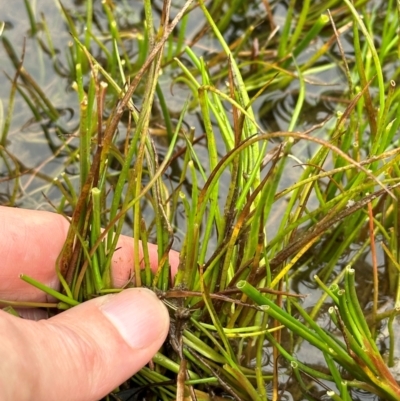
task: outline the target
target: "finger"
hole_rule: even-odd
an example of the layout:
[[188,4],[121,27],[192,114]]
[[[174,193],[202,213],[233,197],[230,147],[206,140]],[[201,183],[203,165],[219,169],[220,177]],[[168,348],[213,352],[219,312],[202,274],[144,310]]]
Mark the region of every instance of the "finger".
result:
[[[59,282],[55,273],[55,263],[65,241],[70,223],[60,215],[49,212],[0,207],[0,298],[8,300],[42,302],[47,300],[46,294],[21,280],[18,276],[23,273],[34,278],[52,288],[59,289]],[[118,245],[118,250],[113,254],[112,264],[114,283],[116,287],[124,286],[132,275],[133,265],[133,238],[121,236]],[[158,257],[156,245],[149,244],[148,248],[151,267],[156,270],[158,266]],[[179,254],[172,250],[169,255],[172,275],[176,272],[179,261]],[[139,249],[139,254],[143,250]]]
[[[134,272],[134,241],[132,237],[124,236],[120,236],[117,247],[112,259],[113,283],[116,288],[120,288],[126,285],[131,278]],[[148,248],[150,263],[153,272],[156,272],[158,265],[158,255],[157,246],[153,244],[148,244]],[[169,251],[169,261],[171,269],[171,276],[174,277],[177,271],[179,263],[179,253],[173,250]],[[139,252],[139,256],[142,261],[143,258],[143,253],[140,240],[139,242],[140,246]]]
[[0,355],[9,355],[0,362],[0,399],[9,400],[66,400],[97,401],[135,373],[148,362],[161,346],[167,335],[169,324],[168,312],[152,291],[141,288],[126,290],[116,295],[109,295],[91,300],[47,320],[36,322],[17,318],[0,311],[0,331],[2,338],[0,345]]
[[0,262],[1,266],[0,273],[0,296],[5,299],[22,301],[27,300],[45,300],[42,292],[19,279],[19,273],[24,273],[53,288],[58,288],[59,284],[54,269],[56,259],[61,250],[68,231],[68,223],[62,216],[47,212],[40,212],[4,207],[0,207]]

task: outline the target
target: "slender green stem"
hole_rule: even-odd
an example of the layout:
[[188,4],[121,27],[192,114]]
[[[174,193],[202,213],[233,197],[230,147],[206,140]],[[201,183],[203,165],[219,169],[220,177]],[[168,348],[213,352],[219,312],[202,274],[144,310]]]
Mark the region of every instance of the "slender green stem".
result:
[[76,306],[80,304],[79,302],[66,296],[51,288],[26,275],[21,273],[20,277],[22,280],[30,284],[43,291],[49,295],[71,306]]

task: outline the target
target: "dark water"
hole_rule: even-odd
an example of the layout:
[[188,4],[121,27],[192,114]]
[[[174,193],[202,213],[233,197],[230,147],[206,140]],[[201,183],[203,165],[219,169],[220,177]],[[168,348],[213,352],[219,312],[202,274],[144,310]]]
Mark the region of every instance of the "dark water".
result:
[[[74,136],[79,126],[79,108],[77,95],[73,88],[69,75],[68,54],[72,39],[55,0],[43,0],[31,3],[37,19],[45,18],[57,55],[56,61],[46,51],[47,43],[45,31],[41,30],[33,37],[23,0],[0,0],[0,19],[6,22],[4,36],[12,43],[15,52],[20,58],[25,45],[24,67],[43,90],[60,115],[59,120],[53,121],[44,114],[40,120],[35,120],[31,111],[21,96],[17,94],[12,120],[7,141],[7,149],[20,163],[20,170],[27,172],[20,177],[16,205],[30,209],[53,210],[42,194],[50,198],[57,206],[60,200],[60,193],[51,182],[64,171],[68,171],[71,182],[78,187],[75,165],[66,166],[67,152],[58,148],[62,145],[72,148],[77,147],[77,140]],[[330,68],[314,72],[308,79],[304,111],[296,129],[304,130],[322,121],[337,110],[343,110],[347,104],[339,100],[345,88],[342,70],[332,63]],[[255,110],[262,125],[268,131],[287,130],[299,92],[299,83],[293,80],[287,88],[261,96],[255,104]],[[319,267],[311,265],[298,272],[293,280],[292,289],[296,292],[308,295],[303,305],[309,311],[321,296],[321,291],[315,287],[313,276]],[[189,93],[184,85],[176,85],[172,94],[169,89],[176,71],[167,68],[159,83],[167,96],[168,107],[178,115]],[[0,45],[0,98],[4,116],[9,108],[10,81],[16,72],[3,46]],[[123,1],[117,4],[121,25],[127,29],[140,28],[142,19],[142,2],[132,1],[128,7]],[[231,40],[243,34],[250,22],[257,19],[262,3],[254,1],[246,15],[235,15],[225,36]],[[371,293],[372,279],[368,274],[371,270],[369,254],[365,254],[356,267],[360,297]],[[7,179],[7,171],[4,159],[0,159],[0,204],[9,204],[16,181]],[[288,369],[282,360],[282,393],[285,400],[305,400],[299,392],[291,377],[287,376]],[[305,343],[297,351],[298,359],[314,366],[325,366],[322,354]],[[194,47],[195,51],[206,58],[221,49],[212,37],[206,35]],[[199,9],[191,13],[187,41],[193,39],[205,23]],[[107,43],[105,34],[107,23],[99,2],[95,2],[96,34]],[[288,169],[281,184],[283,188],[295,182],[301,173],[301,169],[293,167]],[[203,132],[202,124],[194,109],[185,120],[187,124],[195,127],[197,133]],[[313,145],[300,145],[294,148],[294,157],[305,158],[313,152]],[[383,323],[378,337],[383,352],[388,348],[388,329]],[[268,229],[272,235],[278,223],[282,204],[277,203],[275,210],[276,222],[273,213]],[[83,7],[81,1],[63,1],[65,7],[77,15]],[[347,254],[335,269],[335,274],[339,274],[360,244],[354,244],[354,249]],[[400,367],[398,360],[400,353],[400,344],[396,343],[396,365],[391,369],[396,379],[400,381]],[[328,303],[317,320],[322,327],[331,327],[327,312]],[[279,22],[285,12],[284,3],[278,3],[274,6],[275,20]],[[327,390],[315,383],[311,393],[322,400]],[[353,400],[376,400],[378,398],[354,391]],[[265,351],[266,371],[271,365],[271,349],[266,343]],[[165,143],[162,138],[157,138],[156,142],[159,153],[165,152]],[[207,154],[199,144],[199,156],[206,166]],[[392,301],[382,298],[382,311],[392,306]],[[343,42],[350,57],[352,49],[344,35]],[[163,1],[154,1],[154,10],[161,10]],[[175,246],[179,250],[181,237],[178,232]],[[190,183],[183,190],[189,197]],[[176,225],[185,225],[178,215]],[[171,185],[174,185],[174,173],[170,172]],[[394,326],[395,332],[400,330],[398,322]],[[380,267],[385,264],[381,253]],[[332,56],[340,57],[334,48]],[[261,35],[263,28],[261,24],[258,29]],[[383,267],[380,274],[385,280]],[[331,388],[332,383],[324,383]],[[293,165],[299,164],[293,159]],[[367,297],[365,306],[368,310]]]

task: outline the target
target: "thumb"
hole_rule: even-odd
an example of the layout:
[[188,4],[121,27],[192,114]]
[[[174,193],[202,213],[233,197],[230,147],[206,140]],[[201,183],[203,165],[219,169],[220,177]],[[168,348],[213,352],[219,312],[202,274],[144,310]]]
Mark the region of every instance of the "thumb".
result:
[[33,400],[52,400],[97,401],[135,373],[148,362],[161,346],[168,332],[169,323],[168,312],[152,291],[143,288],[128,289],[116,295],[108,295],[91,300],[49,319],[36,322],[19,319],[0,310],[0,356],[0,399]]

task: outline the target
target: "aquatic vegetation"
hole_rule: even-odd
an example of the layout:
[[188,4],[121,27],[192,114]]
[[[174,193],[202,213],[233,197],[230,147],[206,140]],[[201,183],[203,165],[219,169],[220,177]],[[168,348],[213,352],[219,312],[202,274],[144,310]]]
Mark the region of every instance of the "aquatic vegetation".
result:
[[[126,2],[91,2],[74,8],[61,2],[59,14],[71,36],[69,46],[61,52],[54,46],[48,17],[41,17],[25,2],[32,38],[43,58],[49,57],[60,82],[68,81],[74,90],[62,110],[35,79],[3,29],[2,42],[14,69],[6,110],[1,126],[0,169],[8,184],[2,195],[2,204],[27,206],[39,199],[71,218],[71,229],[57,265],[64,292],[51,292],[59,301],[59,309],[71,307],[92,297],[113,291],[111,259],[122,231],[144,244],[144,258],[135,252],[135,285],[151,287],[168,306],[172,320],[169,340],[149,365],[131,379],[129,386],[140,388],[147,399],[197,399],[278,400],[286,390],[296,399],[352,400],[358,389],[391,400],[399,400],[400,390],[389,369],[395,364],[395,330],[399,299],[399,179],[398,112],[400,105],[396,81],[399,73],[398,16],[395,2],[342,1],[287,3],[276,1],[188,1],[176,6],[165,0],[161,8],[145,0],[140,13]],[[32,169],[12,148],[13,106],[20,97],[32,113],[30,124],[38,124],[50,156]],[[150,268],[145,244],[158,243],[159,267],[155,275]],[[180,265],[173,281],[167,256],[171,248],[180,251]],[[376,336],[382,337],[387,328],[387,362],[382,355]],[[309,351],[318,356],[316,362],[303,357]],[[25,277],[27,281],[49,292],[43,285]],[[383,300],[388,300],[388,311],[379,309]],[[56,170],[46,167],[60,159]]]

